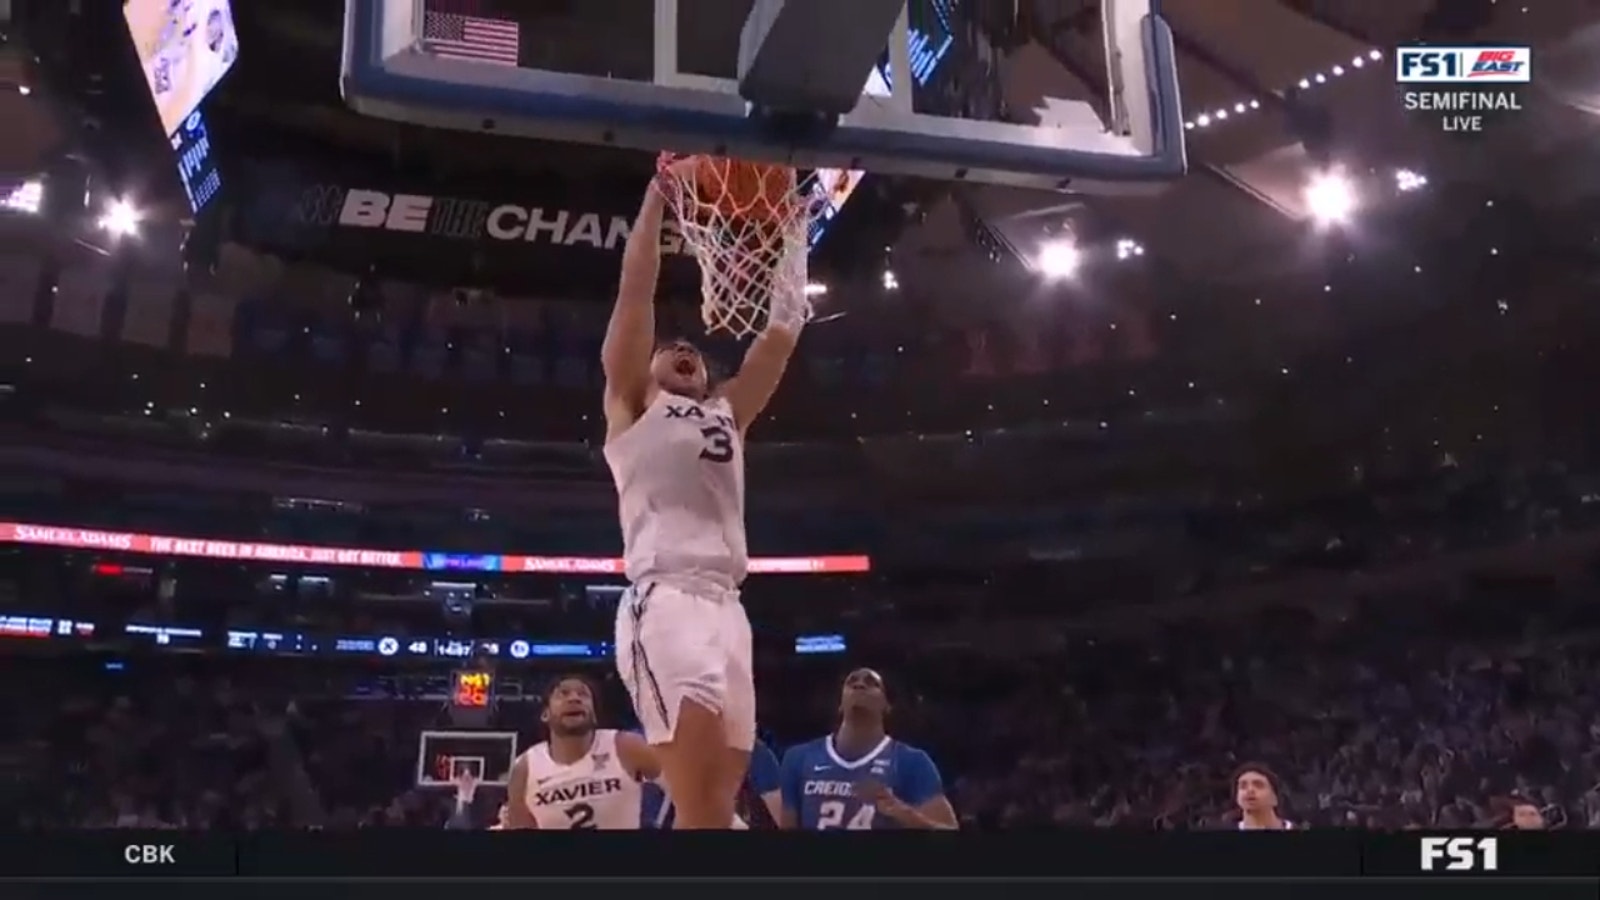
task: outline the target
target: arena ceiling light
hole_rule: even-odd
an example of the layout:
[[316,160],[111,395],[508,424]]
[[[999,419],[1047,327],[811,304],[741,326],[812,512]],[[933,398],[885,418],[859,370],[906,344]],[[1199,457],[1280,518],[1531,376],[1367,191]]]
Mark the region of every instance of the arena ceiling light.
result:
[[0,209],[20,213],[36,214],[40,211],[43,195],[43,183],[34,179],[17,185],[8,192],[0,196]]
[[1144,255],[1145,249],[1137,241],[1127,238],[1122,238],[1117,240],[1115,247],[1116,257],[1119,261],[1126,260]]
[[1082,253],[1074,242],[1066,240],[1058,240],[1049,242],[1041,246],[1035,258],[1035,266],[1042,276],[1049,280],[1059,280],[1071,278],[1077,274],[1082,262]]
[[1324,225],[1334,225],[1346,223],[1357,208],[1358,202],[1355,186],[1345,174],[1338,170],[1328,170],[1314,176],[1306,185],[1303,195],[1307,210],[1315,221]]
[[[1356,55],[1347,63],[1334,65],[1325,71],[1313,72],[1299,79],[1294,86],[1301,90],[1309,90],[1355,72],[1383,59],[1383,53],[1377,49],[1372,49],[1364,53]],[[1184,123],[1187,130],[1205,129],[1261,109],[1262,105],[1260,99],[1252,98],[1220,106],[1200,113]]]
[[1341,77],[1354,71],[1364,68],[1368,62],[1377,62],[1382,60],[1383,56],[1380,50],[1374,49],[1369,51],[1364,55],[1358,55],[1351,60],[1347,67],[1343,65],[1335,65],[1325,72],[1312,73],[1296,82],[1296,87],[1302,90],[1309,90],[1319,85],[1327,84],[1333,79]]
[[828,285],[818,282],[811,282],[806,285],[804,292],[805,296],[810,297],[819,297],[827,295],[828,291]]
[[882,275],[881,283],[885,291],[896,291],[900,286],[896,275],[892,269],[886,269]]
[[1427,186],[1428,182],[1426,176],[1409,169],[1401,168],[1394,171],[1394,179],[1396,188],[1399,192],[1408,193],[1419,190]]
[[98,223],[100,228],[115,237],[127,237],[137,235],[143,215],[133,204],[125,199],[117,199],[108,204]]

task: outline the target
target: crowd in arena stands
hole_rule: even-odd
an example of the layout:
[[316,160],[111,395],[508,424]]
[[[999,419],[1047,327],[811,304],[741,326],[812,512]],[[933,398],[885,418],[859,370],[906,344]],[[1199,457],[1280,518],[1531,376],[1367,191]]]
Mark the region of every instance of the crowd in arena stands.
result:
[[[1593,587],[1519,581],[1468,585],[1435,596],[1371,598],[1326,615],[1280,609],[1133,637],[1080,642],[1055,654],[1020,659],[904,646],[888,660],[850,660],[883,666],[891,687],[892,731],[932,753],[965,827],[988,830],[1036,827],[1234,828],[1233,775],[1243,765],[1269,770],[1285,819],[1306,826],[1413,827],[1600,827],[1600,701],[1590,687],[1600,679],[1600,611],[1591,607]],[[140,656],[116,662],[72,656],[20,660],[32,673],[0,689],[9,729],[0,747],[9,810],[21,828],[159,827],[336,829],[409,825],[489,827],[500,799],[489,786],[458,799],[455,789],[415,787],[419,733],[443,723],[441,702],[400,697],[353,699],[349,687],[372,673],[312,660]],[[828,729],[841,670],[793,659],[785,672],[763,676],[763,724],[778,750]],[[537,739],[536,705],[501,706],[496,727],[519,731],[523,744]],[[610,710],[626,709],[614,682],[605,689]],[[34,685],[54,684],[60,696],[44,700]]]
[[[97,828],[110,827],[251,829],[291,824],[286,795],[276,779],[268,716],[263,703],[271,688],[266,684],[246,684],[226,678],[172,677],[172,669],[123,680],[121,672],[105,672],[103,679],[87,675],[89,661],[24,660],[28,676],[16,679],[5,693],[9,731],[2,751],[8,804],[21,828]],[[52,697],[37,688],[61,678],[62,695]]]
[[1533,804],[1551,827],[1600,827],[1600,705],[1586,688],[1600,673],[1593,612],[1549,619],[1534,613],[1513,589],[1478,603],[1441,601],[1425,612],[1405,607],[1426,602],[1393,597],[1342,622],[1281,614],[1200,629],[1191,623],[1156,643],[1087,646],[1009,677],[1016,688],[943,708],[938,719],[949,728],[931,743],[961,749],[960,734],[984,735],[980,757],[951,766],[964,821],[979,828],[1011,828],[1042,825],[1177,828],[1232,827],[1239,817],[1233,802],[1233,773],[1255,763],[1273,770],[1283,817],[1299,825],[1382,829],[1502,827],[1519,801]]
[[[1446,456],[1404,474],[1363,472],[1341,491],[1293,503],[1267,498],[1194,500],[1125,498],[1054,511],[1034,509],[1024,518],[1004,508],[971,507],[952,517],[933,514],[910,517],[835,516],[863,543],[820,547],[810,541],[832,521],[827,514],[751,516],[752,547],[760,553],[866,552],[886,565],[908,568],[937,567],[960,547],[964,558],[986,553],[985,542],[1020,559],[1043,559],[1062,566],[1137,568],[1128,590],[1079,577],[1076,592],[1067,578],[1052,603],[1056,609],[1214,592],[1312,573],[1368,571],[1451,553],[1481,550],[1584,531],[1600,525],[1600,480],[1592,468],[1557,464],[1479,466]],[[25,520],[181,535],[325,545],[608,555],[616,552],[614,515],[599,509],[550,517],[433,507],[364,508],[357,505],[284,505],[264,496],[188,497],[153,491],[126,493],[104,486],[35,497],[12,515]]]
[[[1600,680],[1600,621],[1585,605],[1593,585],[1511,582],[1476,582],[1330,604],[1321,617],[1283,610],[1133,638],[1103,636],[1048,655],[898,647],[857,660],[889,674],[894,730],[933,754],[965,826],[983,829],[1084,825],[1166,828],[1233,827],[1232,774],[1246,763],[1270,769],[1288,820],[1313,826],[1494,827],[1537,820],[1553,827],[1600,827],[1600,703],[1588,687]],[[349,700],[348,681],[367,676],[287,659],[131,658],[118,670],[81,657],[24,661],[47,672],[0,687],[7,729],[0,741],[5,794],[22,827],[160,826],[228,829],[490,823],[498,800],[486,786],[460,811],[451,790],[414,787],[418,733],[439,723],[440,702],[403,698]],[[950,596],[959,615],[1052,614],[1202,593],[1224,613],[1231,588],[1315,573],[1379,572],[1427,557],[1578,533],[1600,525],[1600,485],[1589,466],[1495,464],[1437,453],[1424,467],[1352,470],[1350,488],[1312,503],[1222,500],[1201,504],[1111,504],[1077,514],[1074,528],[1054,527],[1054,546],[1118,546],[1144,570],[1170,575],[1155,591],[1124,592],[1116,579],[1086,579],[1070,551],[1053,563],[1057,578],[962,577],[939,589],[872,582],[855,589],[865,607],[877,595],[889,613],[869,624],[894,629]],[[265,498],[237,498],[223,509],[198,496],[186,504],[106,502],[102,491],[98,503],[77,507],[62,495],[39,495],[36,520],[216,536],[383,546],[435,528],[447,511],[404,512],[274,506]],[[284,623],[342,631],[438,631],[438,606],[375,609],[336,598],[264,592],[241,598],[232,583],[186,574],[175,597],[138,602],[85,590],[79,579],[35,572],[24,581],[28,612],[177,620],[200,614],[205,625]],[[836,671],[787,656],[763,670],[763,723],[778,749],[825,730],[837,698]],[[572,633],[608,634],[610,611],[576,599],[537,610],[478,608],[471,625],[517,633],[558,620]],[[492,510],[481,522],[455,511],[462,550],[539,549],[508,540]],[[521,707],[503,709],[501,726],[536,740],[537,716]],[[59,695],[41,701],[38,683],[56,684]],[[759,626],[763,586],[750,585]],[[611,710],[626,709],[613,684]]]

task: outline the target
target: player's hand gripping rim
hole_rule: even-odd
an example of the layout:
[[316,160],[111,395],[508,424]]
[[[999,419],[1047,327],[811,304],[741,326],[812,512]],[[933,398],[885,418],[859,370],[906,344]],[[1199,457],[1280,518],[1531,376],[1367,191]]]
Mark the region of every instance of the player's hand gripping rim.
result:
[[675,202],[685,189],[692,186],[694,181],[694,168],[697,164],[698,157],[691,155],[682,155],[664,151],[658,156],[656,173],[651,182],[651,189],[657,192],[669,202]]

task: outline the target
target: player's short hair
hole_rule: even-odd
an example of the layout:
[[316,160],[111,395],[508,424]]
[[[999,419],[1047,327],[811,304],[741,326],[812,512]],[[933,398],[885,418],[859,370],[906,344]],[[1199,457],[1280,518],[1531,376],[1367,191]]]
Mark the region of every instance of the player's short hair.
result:
[[1280,779],[1271,768],[1262,763],[1256,762],[1246,762],[1235,769],[1230,783],[1237,787],[1239,779],[1250,773],[1260,774],[1265,780],[1281,801],[1283,792]]
[[541,692],[541,697],[547,709],[551,698],[557,689],[563,684],[570,681],[575,681],[581,683],[587,687],[591,695],[596,711],[598,711],[601,694],[599,684],[586,674],[575,672],[569,672],[558,675],[549,681]]
[[852,675],[862,671],[869,672],[877,676],[881,690],[888,704],[888,712],[892,712],[895,707],[895,696],[890,686],[890,680],[881,670],[871,666],[857,665],[847,669],[838,677],[838,685],[842,688]]
[[693,349],[701,355],[705,355],[704,349],[695,341],[685,336],[677,335],[662,335],[657,337],[652,349],[652,355],[676,345],[685,345]]
[[1516,807],[1523,806],[1527,806],[1532,807],[1536,810],[1541,810],[1541,805],[1526,795],[1516,794],[1509,795],[1509,809],[1514,811]]

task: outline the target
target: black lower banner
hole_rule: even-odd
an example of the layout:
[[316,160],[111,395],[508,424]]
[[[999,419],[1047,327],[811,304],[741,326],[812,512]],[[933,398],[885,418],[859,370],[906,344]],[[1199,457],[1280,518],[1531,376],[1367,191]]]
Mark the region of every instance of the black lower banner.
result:
[[237,835],[118,831],[0,836],[0,867],[8,877],[127,878],[229,877],[519,877],[896,878],[1194,878],[1237,879],[1492,876],[1600,878],[1600,837],[1586,832],[1389,834],[1329,830],[1290,833],[1073,831],[997,833],[822,832],[818,833],[492,832],[376,830],[350,833],[302,832]]

